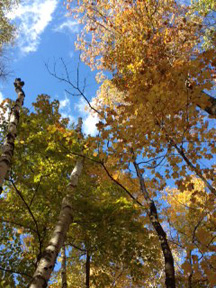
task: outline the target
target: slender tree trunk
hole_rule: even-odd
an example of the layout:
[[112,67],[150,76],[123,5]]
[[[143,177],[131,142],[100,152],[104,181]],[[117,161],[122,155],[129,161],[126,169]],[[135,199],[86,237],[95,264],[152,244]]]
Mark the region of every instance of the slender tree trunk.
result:
[[62,250],[62,261],[61,272],[62,284],[62,288],[66,288],[68,287],[67,284],[67,275],[66,271],[67,273],[66,268],[66,258],[65,245],[63,245]]
[[139,165],[134,161],[133,163],[140,183],[140,187],[145,199],[148,204],[148,215],[153,226],[158,236],[161,246],[165,262],[165,283],[167,288],[175,288],[175,276],[174,261],[171,250],[168,243],[166,234],[161,225],[159,221],[158,216],[157,209],[154,202],[150,197],[146,187],[145,182],[139,168]]
[[67,196],[63,198],[61,210],[60,214],[59,219],[56,225],[50,241],[47,247],[43,253],[39,261],[35,272],[33,276],[33,279],[29,287],[32,288],[43,288],[47,287],[50,277],[55,265],[56,259],[64,243],[66,235],[69,229],[69,227],[73,220],[71,198],[72,190],[76,188],[78,183],[78,179],[81,173],[83,166],[83,159],[78,159],[75,167],[72,172],[71,176],[71,180],[68,188],[69,190]]
[[18,121],[19,123],[20,109],[23,104],[25,95],[22,89],[23,85],[24,87],[24,83],[20,78],[16,78],[14,83],[16,94],[17,92],[17,99],[13,107],[12,106],[8,127],[8,132],[6,136],[6,138],[3,145],[3,150],[2,154],[0,158],[0,195],[3,189],[2,186],[8,171],[9,171],[13,154],[14,152],[14,142],[16,137],[17,131]]
[[195,103],[197,104],[196,105],[200,108],[206,111],[209,115],[214,116],[216,116],[216,98],[213,97],[209,95],[204,92],[201,92],[201,94],[200,101]]
[[90,256],[88,252],[88,251],[87,249],[86,258],[86,288],[89,288],[90,286]]
[[[46,288],[48,284],[50,277],[55,265],[56,259],[65,241],[66,235],[69,229],[69,227],[73,220],[72,205],[72,191],[76,188],[78,184],[78,180],[83,168],[83,158],[78,158],[78,159],[70,177],[70,182],[67,189],[68,191],[67,195],[63,198],[62,205],[58,221],[55,228],[48,245],[42,255],[39,261],[35,272],[32,280],[28,288]],[[81,132],[82,121],[80,117],[78,126],[76,130],[77,132]]]

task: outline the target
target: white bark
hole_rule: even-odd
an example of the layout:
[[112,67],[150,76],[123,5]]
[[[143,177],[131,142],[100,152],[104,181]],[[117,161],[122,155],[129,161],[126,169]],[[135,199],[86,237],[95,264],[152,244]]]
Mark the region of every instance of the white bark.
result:
[[0,160],[0,193],[1,195],[3,183],[8,172],[10,168],[12,158],[14,151],[14,142],[16,137],[17,131],[17,127],[19,120],[20,108],[22,107],[24,100],[25,95],[22,89],[23,85],[24,87],[24,82],[20,81],[22,80],[18,78],[14,81],[15,90],[18,96],[16,101],[14,105],[11,110],[11,113],[8,126],[8,132],[6,136],[6,138],[3,145],[2,154]]
[[[55,265],[56,259],[60,251],[63,246],[69,227],[73,220],[72,207],[72,203],[71,199],[73,190],[77,187],[78,183],[79,175],[80,177],[83,167],[83,158],[78,158],[78,159],[70,177],[70,182],[68,186],[68,194],[63,198],[61,210],[60,214],[59,219],[56,225],[50,241],[42,256],[39,261],[35,272],[29,288],[43,288],[47,287],[50,277]],[[79,125],[83,125],[79,119]],[[79,128],[79,131],[81,131],[81,126],[77,128]]]

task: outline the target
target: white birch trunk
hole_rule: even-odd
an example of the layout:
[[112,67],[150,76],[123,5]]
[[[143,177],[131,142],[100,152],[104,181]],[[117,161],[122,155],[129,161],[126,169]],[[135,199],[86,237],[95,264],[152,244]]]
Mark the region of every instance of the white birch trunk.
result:
[[[47,287],[50,277],[55,265],[56,259],[60,251],[63,246],[69,227],[73,220],[72,205],[72,200],[71,202],[72,195],[73,190],[77,187],[78,183],[79,175],[80,177],[83,167],[83,158],[78,158],[78,159],[70,177],[70,182],[68,186],[68,194],[63,198],[62,205],[58,221],[56,225],[50,241],[38,263],[37,267],[32,280],[28,288],[43,288]],[[79,118],[79,123],[77,129],[79,133],[81,130],[82,121]]]
[[16,101],[14,105],[11,110],[8,127],[8,132],[6,136],[6,138],[3,145],[2,154],[0,158],[0,193],[1,195],[3,183],[8,172],[10,168],[12,158],[14,151],[14,142],[16,137],[17,131],[17,126],[19,121],[20,109],[22,107],[24,100],[25,95],[22,89],[23,85],[24,87],[24,83],[20,78],[16,78],[14,83],[15,89],[16,92],[18,96]]

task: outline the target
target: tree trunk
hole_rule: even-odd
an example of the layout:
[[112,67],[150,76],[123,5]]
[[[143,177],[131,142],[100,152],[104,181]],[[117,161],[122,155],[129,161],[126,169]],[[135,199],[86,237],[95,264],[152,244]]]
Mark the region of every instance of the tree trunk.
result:
[[165,263],[165,284],[167,288],[175,288],[175,275],[174,262],[171,250],[168,243],[165,231],[164,232],[163,228],[159,222],[157,210],[153,200],[150,197],[146,187],[145,182],[141,173],[140,172],[139,165],[134,161],[133,163],[138,177],[140,182],[140,187],[145,199],[148,204],[148,215],[153,226],[158,236],[161,246],[164,257]]
[[63,245],[62,250],[62,261],[61,272],[62,284],[62,288],[67,288],[67,280],[66,265],[66,256],[65,249],[65,245]]
[[197,100],[196,104],[198,107],[206,111],[209,115],[214,116],[216,116],[216,98],[213,97],[209,95],[204,92],[201,92],[201,95],[199,103]]
[[[28,288],[46,288],[52,272],[54,268],[56,260],[61,248],[63,247],[65,241],[66,235],[69,229],[69,227],[73,220],[72,205],[72,191],[76,188],[78,184],[78,180],[83,168],[83,158],[78,158],[78,159],[70,177],[70,182],[67,188],[67,195],[63,198],[62,205],[58,221],[56,225],[50,241],[38,262],[38,264],[32,280]],[[79,117],[78,124],[76,130],[80,135],[81,133],[82,119]]]
[[67,195],[63,198],[61,210],[60,214],[59,219],[56,225],[50,241],[47,247],[43,253],[39,261],[35,272],[33,278],[29,287],[32,288],[43,288],[47,287],[50,277],[55,265],[56,259],[64,243],[66,235],[69,229],[69,227],[73,220],[71,198],[72,191],[76,188],[78,183],[78,179],[81,173],[83,166],[83,157],[82,159],[78,159],[74,169],[71,174],[70,183],[68,188],[69,190]]
[[12,158],[14,151],[14,142],[16,137],[17,131],[18,121],[19,123],[20,109],[23,104],[25,95],[22,89],[23,85],[24,87],[24,83],[20,78],[16,78],[14,83],[15,89],[16,92],[18,96],[16,101],[14,105],[11,110],[10,119],[9,117],[8,132],[6,138],[3,145],[3,151],[0,160],[0,195],[3,189],[2,187],[6,176],[10,168]]
[[86,257],[86,288],[89,288],[90,286],[90,256],[87,250]]

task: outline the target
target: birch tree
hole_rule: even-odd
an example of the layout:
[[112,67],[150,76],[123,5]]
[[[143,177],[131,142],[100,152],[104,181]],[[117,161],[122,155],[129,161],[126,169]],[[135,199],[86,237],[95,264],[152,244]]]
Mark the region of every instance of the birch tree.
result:
[[0,193],[2,192],[3,188],[3,183],[8,172],[9,171],[14,151],[14,144],[17,132],[17,126],[19,121],[20,111],[21,108],[23,104],[25,95],[22,89],[23,85],[24,87],[24,83],[20,78],[16,78],[14,83],[16,94],[17,92],[17,99],[11,110],[10,116],[8,124],[8,129],[2,149],[2,154],[0,160]]
[[[73,225],[67,236],[66,244],[69,248],[67,261],[68,281],[68,287],[80,288],[88,285],[91,287],[121,287],[128,284],[132,287],[136,287],[154,281],[158,284],[163,280],[157,278],[157,273],[162,267],[162,261],[160,251],[157,246],[158,244],[157,238],[153,233],[152,229],[148,227],[149,221],[144,216],[140,217],[143,211],[129,199],[117,185],[111,182],[106,174],[98,166],[94,165],[94,171],[89,167],[96,177],[92,179],[93,183],[97,181],[96,174],[101,175],[98,179],[100,183],[97,187],[89,186],[88,193],[82,193],[83,187],[79,187],[77,191],[77,195],[80,199],[75,200],[76,211]],[[55,288],[61,286],[61,270],[52,280],[51,288]],[[90,263],[90,276],[89,273],[89,261]]]
[[[68,171],[75,165],[77,155],[81,155],[86,158],[82,179],[76,189],[76,193],[71,193],[74,219],[67,236],[66,245],[70,251],[67,261],[68,269],[68,286],[79,288],[86,282],[82,277],[85,273],[85,267],[82,255],[88,249],[91,260],[90,286],[110,285],[114,282],[121,286],[130,274],[128,283],[135,286],[143,282],[152,282],[154,278],[160,284],[160,279],[155,278],[161,267],[161,261],[160,252],[157,247],[157,238],[153,235],[152,230],[146,227],[146,219],[141,217],[142,209],[125,196],[122,190],[109,177],[103,168],[98,162],[98,157],[92,155],[96,153],[85,146],[85,151],[82,151],[82,144],[77,139],[77,133],[74,128],[67,128],[67,119],[62,119],[58,111],[59,107],[58,101],[50,101],[48,95],[40,95],[33,105],[34,111],[30,113],[27,108],[22,110],[22,121],[19,126],[15,153],[13,159],[13,164],[9,179],[6,184],[5,194],[0,206],[0,223],[2,231],[0,238],[1,243],[0,268],[3,272],[3,280],[16,274],[16,281],[21,286],[27,286],[35,269],[36,261],[39,261],[50,240],[50,232],[54,229],[60,210],[59,204],[67,192],[66,186],[68,182]],[[61,278],[54,273],[52,283]],[[130,184],[130,178],[125,177],[124,183]],[[137,186],[132,186],[131,190],[137,190]],[[75,253],[76,248],[80,248],[79,252]]]
[[[46,254],[41,253],[48,247],[51,258],[42,263],[51,265],[53,245],[64,233],[60,219],[53,242],[49,245],[55,221],[59,213],[61,200],[69,193],[73,208],[65,207],[69,220],[73,219],[73,223],[67,233],[67,237],[64,243],[68,248],[67,267],[67,278],[68,286],[77,288],[89,283],[90,287],[123,287],[127,285],[132,287],[153,286],[163,285],[167,273],[167,285],[173,285],[172,260],[178,261],[182,267],[176,266],[176,287],[190,283],[199,285],[213,283],[212,273],[209,269],[214,266],[214,257],[208,256],[214,249],[212,241],[213,222],[213,194],[209,193],[202,180],[198,180],[196,185],[200,187],[199,191],[191,180],[185,177],[181,188],[186,190],[166,194],[164,178],[158,174],[163,167],[157,165],[159,155],[157,151],[156,141],[149,142],[145,139],[146,143],[144,147],[147,153],[155,153],[154,158],[143,159],[143,163],[138,155],[140,142],[138,131],[116,125],[122,122],[109,122],[110,127],[101,130],[101,137],[86,137],[84,151],[77,138],[79,132],[67,127],[66,120],[60,118],[58,101],[50,102],[48,95],[41,95],[33,105],[35,112],[29,113],[27,109],[22,110],[22,121],[19,125],[13,164],[5,194],[0,206],[1,243],[0,264],[3,279],[8,275],[17,273],[16,279],[23,288],[32,276],[36,257],[39,264]],[[85,158],[85,164],[79,184],[72,193],[70,188],[66,189],[68,171],[76,164],[77,157]],[[51,288],[61,287],[61,271],[53,273]],[[90,276],[87,282],[85,279],[85,268],[87,252],[90,257]],[[173,237],[168,225],[173,225],[181,238]],[[107,129],[113,129],[113,139],[107,144]],[[198,245],[200,253],[204,253],[201,260],[196,258],[196,245]],[[185,211],[179,202],[186,206],[190,202],[190,207]],[[137,177],[133,177],[132,164],[136,169]],[[169,203],[168,215],[166,215],[165,203]],[[192,254],[184,255],[181,251],[186,249]],[[105,99],[112,104],[111,94]],[[140,131],[144,128],[137,117]],[[171,154],[172,160],[176,162],[176,155]],[[162,255],[163,251],[166,261],[164,266]],[[192,239],[194,243],[188,243],[186,239]],[[149,169],[154,172],[151,179]],[[195,234],[188,230],[191,226]],[[99,129],[104,126],[99,122]],[[152,136],[157,132],[152,129]],[[119,116],[116,111],[116,121]],[[150,168],[147,163],[152,163]],[[166,273],[162,273],[164,267]]]
[[[70,176],[70,181],[67,190],[67,194],[64,198],[62,202],[61,209],[58,222],[54,230],[49,243],[42,255],[38,263],[37,264],[37,268],[33,276],[33,279],[29,287],[32,288],[47,287],[51,274],[54,268],[57,257],[64,243],[66,235],[69,229],[70,225],[73,221],[73,204],[71,203],[72,195],[71,195],[78,185],[78,181],[82,171],[83,167],[83,158],[78,158],[75,166]],[[77,130],[81,136],[82,120],[80,117]]]
[[[60,211],[60,204],[65,192],[65,188],[68,181],[68,170],[73,168],[75,156],[64,162],[60,160],[65,159],[65,155],[60,148],[59,143],[61,138],[60,130],[65,132],[67,120],[62,118],[58,112],[59,102],[55,101],[50,102],[48,95],[40,95],[35,103],[33,103],[34,111],[30,113],[27,108],[23,108],[21,113],[22,121],[19,126],[15,145],[16,147],[8,180],[5,184],[5,191],[4,196],[1,200],[0,210],[1,240],[2,246],[0,258],[0,270],[4,271],[5,277],[11,274],[16,275],[16,279],[23,288],[29,282],[35,269],[36,259],[40,257],[41,253],[48,243],[50,234],[47,232],[52,230]],[[76,145],[76,140],[69,147],[73,150]],[[54,127],[59,130],[55,133],[51,132]],[[59,136],[59,141],[55,140]],[[49,200],[54,198],[54,202]]]

